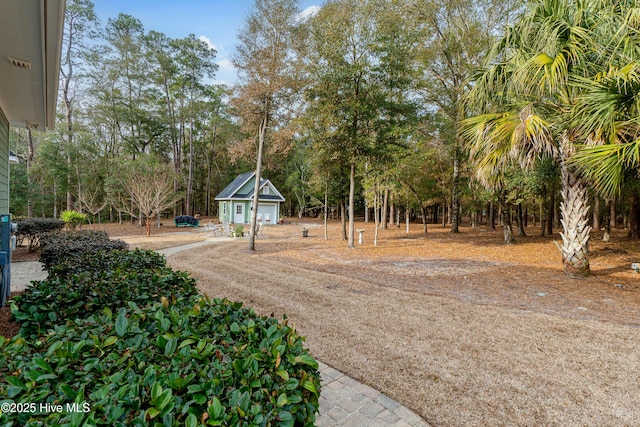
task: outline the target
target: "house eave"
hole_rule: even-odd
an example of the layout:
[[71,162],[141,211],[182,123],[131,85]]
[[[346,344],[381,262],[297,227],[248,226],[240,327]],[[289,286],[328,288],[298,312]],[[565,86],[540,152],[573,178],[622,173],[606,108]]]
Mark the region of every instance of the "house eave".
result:
[[42,130],[54,128],[55,120],[63,29],[66,0],[3,0],[0,18],[0,90],[0,106],[12,127],[31,127]]

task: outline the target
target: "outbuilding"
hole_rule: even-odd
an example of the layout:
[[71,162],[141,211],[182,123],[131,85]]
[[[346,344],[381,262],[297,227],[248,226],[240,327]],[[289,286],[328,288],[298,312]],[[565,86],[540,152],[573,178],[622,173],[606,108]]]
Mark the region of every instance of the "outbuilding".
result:
[[[246,224],[250,223],[252,206],[254,198],[255,182],[255,171],[243,173],[237,176],[222,192],[217,195],[215,199],[219,204],[219,218],[221,222],[225,222],[239,224]],[[280,204],[286,200],[272,183],[267,179],[261,178],[260,182],[258,200],[257,223],[267,225],[273,225],[278,223],[280,215]]]

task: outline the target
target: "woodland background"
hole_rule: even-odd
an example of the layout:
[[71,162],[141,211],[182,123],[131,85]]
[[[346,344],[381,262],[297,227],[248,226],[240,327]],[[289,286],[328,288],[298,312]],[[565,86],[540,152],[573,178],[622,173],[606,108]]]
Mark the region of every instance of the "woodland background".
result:
[[[517,222],[521,236],[527,223],[539,224],[542,236],[560,223],[560,171],[557,159],[542,156],[531,169],[509,168],[499,189],[477,179],[461,129],[461,120],[470,115],[463,102],[493,45],[528,7],[519,1],[469,0],[328,1],[314,17],[301,19],[295,0],[258,0],[240,35],[234,62],[239,75],[236,87],[212,84],[216,71],[216,52],[192,34],[178,40],[144,27],[136,17],[124,14],[100,23],[89,0],[69,0],[65,23],[60,88],[59,117],[54,132],[12,129],[12,148],[22,161],[11,167],[11,209],[16,217],[57,217],[62,210],[75,209],[89,214],[94,222],[134,219],[161,213],[168,217],[181,214],[217,216],[217,204],[213,199],[237,174],[255,169],[259,143],[263,142],[262,175],[272,181],[287,200],[283,211],[290,216],[317,215],[326,206],[331,215],[346,217],[352,178],[354,212],[368,219],[380,221],[380,227],[408,218],[426,223],[439,223],[456,231],[462,217],[494,227],[499,209]],[[591,208],[590,224],[597,230],[604,223],[628,227],[630,235],[637,236],[637,178],[631,177],[622,194],[605,199],[591,189],[588,195]],[[132,203],[133,193],[146,189],[162,190],[164,202],[147,211]]]

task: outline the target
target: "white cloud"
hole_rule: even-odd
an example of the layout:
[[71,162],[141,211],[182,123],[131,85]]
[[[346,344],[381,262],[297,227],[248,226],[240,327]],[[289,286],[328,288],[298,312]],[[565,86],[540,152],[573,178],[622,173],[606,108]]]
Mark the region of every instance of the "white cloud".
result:
[[217,62],[219,67],[219,70],[224,71],[235,71],[235,68],[231,60],[227,59],[221,59],[221,60]]
[[210,50],[211,49],[218,51],[218,49],[216,45],[212,43],[210,39],[207,37],[203,35],[202,34],[199,38],[199,40],[200,40],[207,44]]
[[301,11],[299,15],[299,19],[303,21],[313,16],[319,12],[321,8],[318,6],[310,6]]

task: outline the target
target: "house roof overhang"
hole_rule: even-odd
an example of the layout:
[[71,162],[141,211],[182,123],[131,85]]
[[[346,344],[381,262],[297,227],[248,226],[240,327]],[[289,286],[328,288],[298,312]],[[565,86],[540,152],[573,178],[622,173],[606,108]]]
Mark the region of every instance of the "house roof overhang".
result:
[[11,126],[18,127],[31,126],[40,130],[53,129],[54,125],[58,86],[64,17],[66,6],[66,0],[2,0],[0,8],[0,106]]

